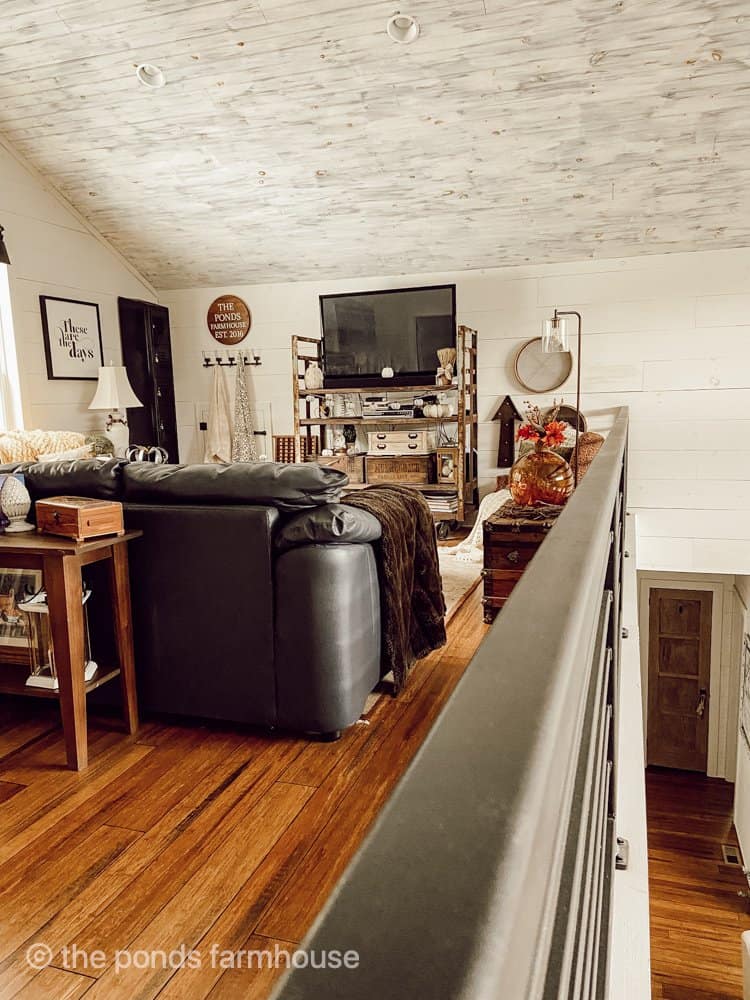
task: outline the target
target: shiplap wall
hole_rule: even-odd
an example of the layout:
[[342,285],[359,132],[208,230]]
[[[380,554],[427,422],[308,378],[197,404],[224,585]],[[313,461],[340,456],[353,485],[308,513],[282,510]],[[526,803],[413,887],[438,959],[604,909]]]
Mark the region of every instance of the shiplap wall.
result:
[[5,238],[12,263],[8,271],[21,386],[24,421],[27,428],[86,430],[102,427],[104,414],[86,409],[97,387],[94,381],[47,380],[39,302],[40,293],[99,303],[105,361],[120,359],[119,327],[117,313],[117,295],[155,300],[155,293],[146,282],[29,167],[24,164],[0,139],[0,222],[5,228]]
[[[456,280],[459,320],[479,330],[480,476],[486,490],[495,479],[498,426],[489,421],[499,401],[509,391],[520,406],[527,394],[514,383],[511,361],[522,342],[539,334],[541,321],[555,306],[579,308],[584,317],[583,406],[593,427],[605,426],[612,407],[625,404],[631,408],[630,507],[638,516],[640,568],[689,572],[742,573],[750,564],[750,248],[456,273],[413,274],[349,280],[218,287],[160,292],[160,297],[171,309],[182,459],[199,460],[203,445],[196,421],[208,398],[209,373],[201,367],[201,352],[215,346],[205,327],[205,311],[213,298],[228,291],[243,296],[253,312],[253,326],[246,344],[259,347],[264,365],[250,374],[257,402],[270,403],[275,433],[291,432],[290,341],[292,334],[319,336],[318,294]],[[561,392],[572,403],[575,390],[573,377]]]

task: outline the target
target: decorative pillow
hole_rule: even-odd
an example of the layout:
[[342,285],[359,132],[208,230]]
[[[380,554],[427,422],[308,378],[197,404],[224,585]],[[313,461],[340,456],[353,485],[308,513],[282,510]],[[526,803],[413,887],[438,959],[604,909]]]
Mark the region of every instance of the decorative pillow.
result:
[[101,433],[88,434],[84,442],[90,446],[94,457],[102,456],[109,457],[114,457],[114,445],[110,438]]
[[0,434],[0,462],[6,463],[10,462],[34,460],[41,454],[57,454],[83,446],[85,442],[84,435],[77,432],[63,431],[25,430],[21,431],[10,431]]
[[38,462],[62,461],[73,461],[81,459],[90,459],[93,455],[91,445],[86,444],[66,451],[44,454],[40,454],[36,457]]

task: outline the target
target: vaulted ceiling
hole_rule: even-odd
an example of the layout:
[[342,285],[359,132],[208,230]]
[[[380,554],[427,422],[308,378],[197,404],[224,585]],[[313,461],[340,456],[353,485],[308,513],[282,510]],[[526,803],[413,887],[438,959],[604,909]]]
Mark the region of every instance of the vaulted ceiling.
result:
[[[418,16],[422,34],[412,46],[394,45],[384,29],[399,0],[4,0],[0,5],[0,130],[157,288],[488,267],[518,263],[750,245],[750,9],[747,0],[402,0],[400,9]],[[135,65],[155,62],[168,76],[165,88],[149,92],[135,80]]]

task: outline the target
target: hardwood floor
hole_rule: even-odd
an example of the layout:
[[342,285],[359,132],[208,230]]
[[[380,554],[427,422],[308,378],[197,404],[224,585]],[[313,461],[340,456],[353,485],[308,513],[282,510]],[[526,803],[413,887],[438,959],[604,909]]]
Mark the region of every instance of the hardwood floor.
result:
[[724,865],[720,845],[738,843],[732,824],[733,786],[724,781],[686,772],[649,768],[646,777],[648,822],[652,981],[654,1000],[743,1000],[740,934],[750,928],[750,902],[745,895],[749,888],[740,868]]
[[[451,620],[448,645],[421,662],[401,697],[382,696],[366,719],[332,745],[223,727],[179,726],[147,721],[135,737],[126,737],[106,720],[90,719],[88,771],[79,774],[67,771],[56,706],[41,700],[5,699],[0,710],[0,999],[61,1000],[68,998],[235,998],[254,1000],[267,996],[277,971],[230,967],[226,954],[242,949],[292,948],[299,942],[420,744],[484,635],[479,587]],[[52,950],[52,962],[38,972],[27,962],[27,950],[37,942]],[[178,967],[180,956],[168,953],[182,946],[200,951],[200,968]],[[149,968],[135,968],[154,952]]]

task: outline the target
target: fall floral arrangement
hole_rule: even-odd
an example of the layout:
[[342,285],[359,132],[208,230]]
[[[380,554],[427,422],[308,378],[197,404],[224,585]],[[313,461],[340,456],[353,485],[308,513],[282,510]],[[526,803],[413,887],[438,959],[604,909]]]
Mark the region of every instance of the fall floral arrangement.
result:
[[549,419],[545,420],[539,407],[526,402],[525,421],[519,428],[517,437],[543,447],[554,448],[563,444],[565,440],[565,434],[567,426],[565,422],[557,420],[560,406],[555,406],[549,415]]
[[509,477],[509,488],[514,503],[519,507],[528,507],[544,505],[562,506],[571,494],[574,486],[573,472],[566,460],[552,449],[564,444],[567,424],[557,420],[559,406],[555,403],[546,420],[538,407],[530,405],[527,401],[524,422],[519,429],[517,437],[533,444],[533,449],[518,459],[511,469]]

